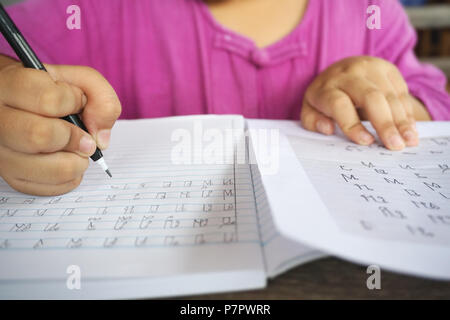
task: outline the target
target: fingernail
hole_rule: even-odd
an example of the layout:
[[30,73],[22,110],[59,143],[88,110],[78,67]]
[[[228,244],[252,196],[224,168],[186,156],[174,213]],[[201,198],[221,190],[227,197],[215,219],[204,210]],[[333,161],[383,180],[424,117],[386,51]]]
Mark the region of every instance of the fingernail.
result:
[[80,141],[80,144],[79,149],[81,153],[86,154],[90,156],[91,155],[95,152],[96,146],[96,145],[93,139],[89,137],[85,136],[83,136]]
[[403,133],[403,138],[404,136],[405,140],[410,141],[415,140],[416,136],[416,135],[413,131],[409,130]]
[[319,120],[316,124],[317,130],[322,133],[328,135],[332,133],[332,128],[328,122],[327,121]]
[[418,134],[415,132],[411,130],[407,130],[407,131],[403,133],[403,136],[407,145],[410,146],[416,146],[418,143]]
[[371,135],[364,131],[361,131],[358,135],[358,139],[361,144],[367,145],[372,143],[373,141],[373,137]]
[[101,149],[105,149],[108,148],[110,141],[111,134],[111,130],[102,130],[98,132],[97,136],[97,140],[99,145]]
[[403,139],[398,135],[396,134],[392,136],[388,139],[389,146],[395,149],[403,149],[405,146]]
[[87,98],[85,94],[83,94],[82,97],[82,106],[85,107],[87,103]]

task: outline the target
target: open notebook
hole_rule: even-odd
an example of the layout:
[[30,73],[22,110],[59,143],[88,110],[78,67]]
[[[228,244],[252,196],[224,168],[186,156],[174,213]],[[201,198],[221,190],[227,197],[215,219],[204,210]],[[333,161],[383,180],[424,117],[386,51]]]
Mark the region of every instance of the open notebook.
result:
[[[112,145],[105,155],[113,175],[111,180],[94,164],[89,168],[80,187],[68,194],[56,197],[35,197],[17,193],[0,180],[0,298],[117,298],[162,297],[265,287],[267,278],[273,277],[293,266],[321,257],[325,251],[362,264],[378,264],[383,268],[437,278],[450,278],[450,125],[446,123],[420,124],[421,146],[396,153],[377,146],[359,147],[339,137],[325,137],[304,131],[293,121],[246,120],[239,116],[192,116],[119,122],[113,130]],[[81,290],[69,290],[66,284],[74,265],[81,273]]]

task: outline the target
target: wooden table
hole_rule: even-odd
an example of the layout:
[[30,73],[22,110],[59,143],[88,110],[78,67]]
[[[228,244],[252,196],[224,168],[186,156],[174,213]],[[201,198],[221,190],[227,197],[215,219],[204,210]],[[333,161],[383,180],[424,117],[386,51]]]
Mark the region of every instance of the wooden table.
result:
[[366,281],[369,276],[366,272],[366,268],[336,258],[328,257],[295,268],[269,281],[267,288],[259,290],[211,295],[192,296],[191,299],[315,299],[450,299],[450,281],[436,281],[397,274],[381,270],[381,290],[369,290],[366,286]]

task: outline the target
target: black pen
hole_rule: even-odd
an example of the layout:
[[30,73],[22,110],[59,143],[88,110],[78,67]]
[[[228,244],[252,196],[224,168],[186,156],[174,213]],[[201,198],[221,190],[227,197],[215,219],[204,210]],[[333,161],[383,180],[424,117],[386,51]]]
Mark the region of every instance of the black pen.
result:
[[[4,8],[2,4],[0,4],[0,31],[8,42],[25,67],[30,68],[47,71],[44,66],[38,58],[21,33]],[[101,150],[97,147],[96,151],[91,157],[92,160],[101,166],[104,171],[111,177],[112,176],[104,159]],[[61,118],[77,126],[83,130],[89,133],[87,129],[78,115],[71,115]]]

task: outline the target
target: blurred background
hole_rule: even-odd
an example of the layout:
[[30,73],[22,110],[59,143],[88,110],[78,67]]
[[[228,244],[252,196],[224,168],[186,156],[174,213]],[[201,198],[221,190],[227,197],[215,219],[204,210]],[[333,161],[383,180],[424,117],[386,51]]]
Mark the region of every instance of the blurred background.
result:
[[418,32],[419,40],[416,50],[417,55],[423,60],[434,64],[446,73],[450,80],[450,0],[401,0],[405,7],[412,23]]
[[[398,0],[404,5],[412,23],[418,32],[419,41],[415,51],[421,60],[434,64],[446,73],[450,80],[450,0]],[[23,0],[0,0],[0,2],[7,5],[13,3],[18,2]]]

